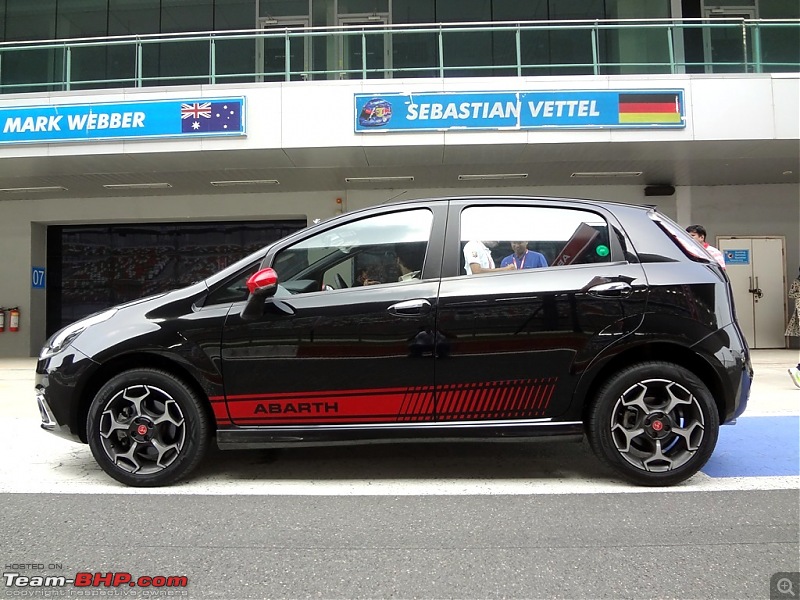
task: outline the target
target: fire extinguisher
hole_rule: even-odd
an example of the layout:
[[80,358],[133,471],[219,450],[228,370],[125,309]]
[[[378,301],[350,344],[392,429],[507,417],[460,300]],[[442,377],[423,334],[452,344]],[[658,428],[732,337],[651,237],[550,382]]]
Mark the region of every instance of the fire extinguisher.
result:
[[20,313],[18,307],[8,308],[9,312],[9,332],[19,332],[19,321]]
[[7,310],[3,307],[0,307],[0,332],[3,332],[5,328],[5,310]]

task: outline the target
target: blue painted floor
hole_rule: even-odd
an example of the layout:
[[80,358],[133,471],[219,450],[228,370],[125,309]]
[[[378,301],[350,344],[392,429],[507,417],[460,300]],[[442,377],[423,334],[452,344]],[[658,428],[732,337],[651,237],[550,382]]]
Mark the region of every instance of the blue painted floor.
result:
[[706,465],[701,471],[707,475],[715,477],[800,476],[800,416],[765,416],[763,417],[741,417],[734,426],[721,426],[718,442],[715,451]]

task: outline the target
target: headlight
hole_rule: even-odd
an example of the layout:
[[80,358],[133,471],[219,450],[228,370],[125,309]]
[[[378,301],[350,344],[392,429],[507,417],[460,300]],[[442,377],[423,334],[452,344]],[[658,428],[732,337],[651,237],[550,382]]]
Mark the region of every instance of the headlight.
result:
[[69,325],[55,334],[42,349],[40,353],[40,358],[46,358],[56,353],[69,346],[78,335],[90,326],[109,320],[119,309],[113,308],[78,321]]

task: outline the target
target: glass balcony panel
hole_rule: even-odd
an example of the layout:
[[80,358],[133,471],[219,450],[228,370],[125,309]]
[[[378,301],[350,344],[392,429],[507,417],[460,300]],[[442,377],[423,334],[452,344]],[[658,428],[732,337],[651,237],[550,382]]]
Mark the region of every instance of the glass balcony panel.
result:
[[394,76],[399,78],[408,77],[439,77],[439,68],[437,34],[430,32],[415,33],[406,31],[401,34],[392,34],[392,51]]
[[[372,32],[368,30],[349,32],[342,36],[343,48],[342,52],[343,66],[343,76],[350,79],[357,79],[362,78],[366,67],[366,79],[387,78],[385,55],[387,39],[387,34],[383,32]],[[366,51],[366,62],[363,58]]]
[[215,69],[216,83],[244,83],[256,81],[252,70],[255,62],[256,44],[252,39],[228,39],[223,36],[215,38]]
[[748,40],[741,23],[720,23],[707,30],[706,41],[707,53],[710,60],[713,64],[713,73],[739,73],[748,71],[747,65],[752,64],[752,40]]
[[110,77],[116,77],[116,75],[109,75],[107,66],[108,52],[109,48],[102,46],[80,46],[72,48],[70,59],[70,68],[69,79],[70,89],[76,90],[81,89],[120,87],[118,83],[108,81]]
[[582,28],[580,29],[557,29],[549,31],[549,61],[551,65],[550,75],[580,75],[593,74],[593,55],[591,30]]
[[110,81],[107,87],[136,87],[136,71],[137,49],[136,44],[131,42],[125,44],[108,46],[106,54],[107,73]]
[[492,33],[488,30],[469,32],[454,32],[445,30],[442,34],[443,42],[443,51],[444,73],[445,77],[482,77],[491,76],[493,71],[492,52]]
[[628,28],[619,30],[609,30],[605,29],[598,31],[600,74],[640,74],[667,73],[671,71],[670,60],[669,33],[663,28]]
[[[286,38],[283,36],[263,37],[263,60],[262,71],[259,75],[259,81],[286,81]],[[306,53],[307,39],[302,37],[289,37],[289,58],[290,80],[296,81],[307,78]]]
[[3,93],[17,93],[59,91],[64,89],[63,79],[61,75],[64,61],[64,52],[62,48],[49,48],[45,49],[23,49],[9,52],[5,51],[0,54],[0,59],[2,66],[2,79],[0,83]]
[[182,41],[174,39],[166,42],[151,42],[143,44],[143,56],[142,85],[147,86],[181,85],[200,84],[208,83],[210,78],[209,57],[209,41]]
[[[800,27],[784,24],[763,24],[759,27],[761,55],[761,70],[765,72],[797,72],[800,64]],[[755,29],[751,30],[755,35]]]
[[550,31],[542,29],[529,29],[521,32],[520,44],[521,50],[522,74],[533,76],[549,75],[551,71],[550,65],[551,61],[549,50]]

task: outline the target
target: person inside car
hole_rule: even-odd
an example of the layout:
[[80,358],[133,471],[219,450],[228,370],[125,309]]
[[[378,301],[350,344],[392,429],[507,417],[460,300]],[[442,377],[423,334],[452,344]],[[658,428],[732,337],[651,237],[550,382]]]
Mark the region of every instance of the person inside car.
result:
[[510,243],[513,253],[502,260],[501,267],[505,267],[512,264],[516,270],[544,267],[548,266],[547,261],[543,254],[528,249],[527,245],[528,241],[512,241]]
[[425,247],[421,245],[404,246],[397,249],[396,254],[397,265],[400,270],[400,275],[397,281],[405,281],[413,279],[419,279],[421,275],[421,271],[424,260]]
[[475,240],[467,242],[463,250],[465,261],[465,270],[467,274],[473,274],[496,271],[502,271],[515,270],[515,266],[511,265],[496,267],[491,252],[490,248],[497,245],[497,241],[488,241],[484,242]]
[[383,282],[385,277],[383,269],[380,264],[372,264],[366,267],[361,268],[353,283],[354,287],[379,284]]

